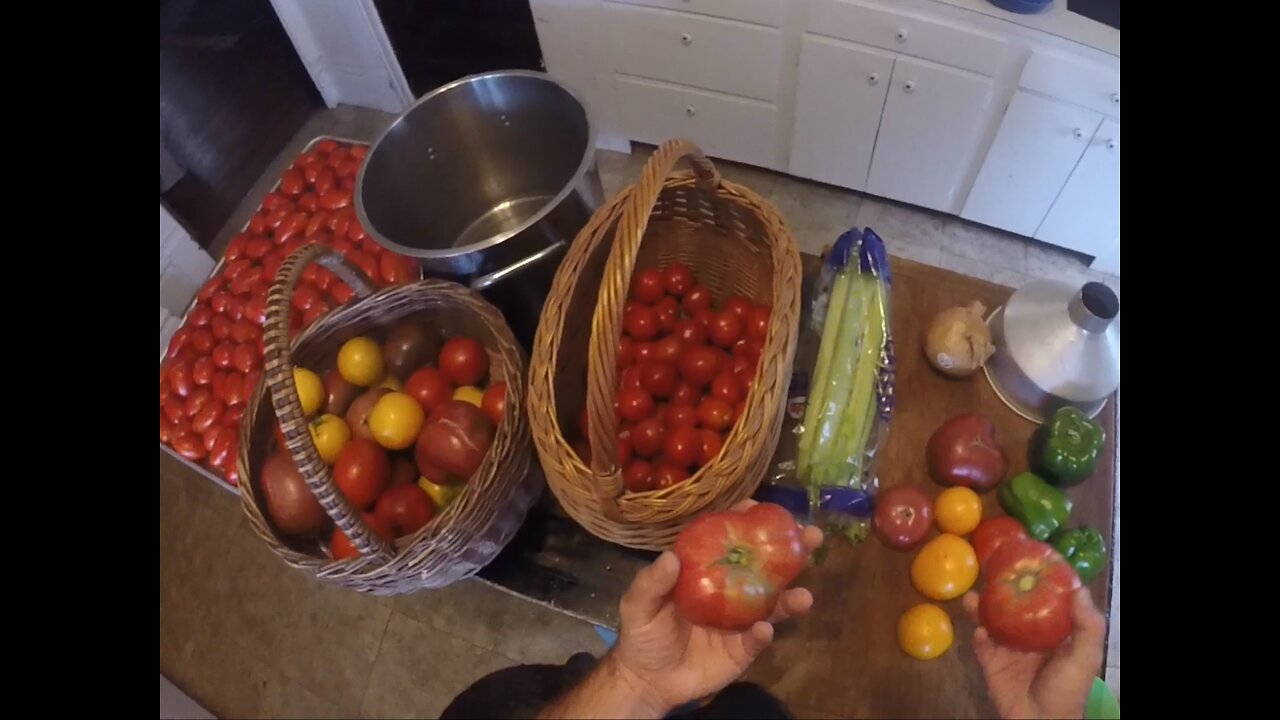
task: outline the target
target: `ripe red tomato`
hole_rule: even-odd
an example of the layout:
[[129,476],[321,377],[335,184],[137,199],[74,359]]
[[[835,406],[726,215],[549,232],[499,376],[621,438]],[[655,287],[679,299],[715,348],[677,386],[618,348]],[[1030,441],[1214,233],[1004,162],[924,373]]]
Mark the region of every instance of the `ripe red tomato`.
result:
[[711,397],[718,398],[731,405],[735,404],[744,398],[743,388],[732,371],[723,371],[716,376],[711,383],[710,392]]
[[629,492],[645,492],[653,489],[653,469],[650,463],[642,459],[635,459],[626,465],[623,474],[623,482],[625,489]]
[[259,211],[252,216],[248,224],[248,228],[250,232],[257,235],[264,235],[268,229],[267,222],[271,212],[264,209]]
[[884,545],[894,550],[909,550],[920,544],[931,530],[933,519],[932,502],[928,495],[915,486],[899,485],[883,490],[876,499],[873,526],[875,534]]
[[682,306],[686,312],[692,316],[697,317],[697,313],[701,310],[710,310],[712,302],[711,292],[705,287],[700,285],[696,285],[683,295]]
[[484,347],[476,340],[463,336],[458,336],[447,341],[441,350],[438,360],[439,368],[457,385],[478,385],[487,373],[489,365],[489,357]]
[[286,196],[279,191],[273,191],[264,198],[260,207],[269,210],[273,210],[283,205],[286,205],[290,202]]
[[665,294],[665,282],[661,272],[653,269],[648,269],[637,272],[632,279],[630,297],[646,305],[653,305],[662,299]]
[[316,169],[311,173],[313,186],[317,196],[322,196],[334,189],[337,180],[337,175],[332,168],[321,166]]
[[639,423],[652,415],[655,408],[653,397],[646,390],[639,388],[628,388],[618,393],[618,409],[623,419],[632,422]]
[[780,594],[806,567],[809,554],[803,545],[801,529],[785,509],[770,503],[760,503],[745,510],[706,514],[696,517],[678,536],[673,550],[680,559],[680,573],[674,593],[674,602],[681,615],[694,624],[728,630],[742,630],[770,616]]
[[207,462],[215,468],[223,468],[229,463],[234,464],[238,443],[238,435],[234,428],[222,426],[213,427],[214,438],[208,449],[209,453]]
[[693,319],[701,325],[704,329],[708,329],[715,317],[716,313],[709,308],[702,308],[692,314]]
[[1008,539],[997,547],[988,560],[985,585],[981,593],[979,607],[980,622],[996,642],[1011,648],[1028,652],[1046,652],[1059,646],[1071,633],[1073,625],[1071,609],[1073,592],[1082,585],[1074,570],[1052,546],[1035,540]]
[[188,397],[197,385],[194,381],[191,364],[187,362],[176,362],[170,366],[167,375],[168,382],[173,393],[182,398]]
[[617,445],[618,451],[617,456],[619,469],[627,467],[631,460],[633,452],[632,447],[630,429],[619,432]]
[[659,319],[654,309],[643,305],[634,305],[628,310],[624,312],[624,327],[627,333],[637,340],[642,340],[646,341],[655,339],[660,331]]
[[702,324],[693,319],[685,319],[678,322],[673,330],[673,336],[686,346],[695,346],[705,344],[707,339],[707,330]]
[[208,326],[210,332],[213,337],[218,340],[224,340],[228,338],[233,324],[231,320],[224,314],[221,313],[213,315]]
[[619,338],[616,354],[616,365],[619,370],[625,369],[635,363],[635,342],[629,336],[623,335]]
[[669,333],[673,330],[680,318],[680,308],[678,303],[674,297],[665,296],[653,306],[657,316],[661,333]]
[[433,519],[436,513],[435,505],[423,489],[411,483],[388,488],[377,501],[373,512],[393,526],[397,537],[413,534],[426,525]]
[[[339,560],[358,557],[360,553],[341,530],[335,529],[332,537],[330,550],[334,560]],[[395,535],[395,528],[386,520],[372,512],[363,512],[361,516],[366,525],[376,534],[382,537],[389,542],[393,540]]]
[[226,375],[225,385],[223,395],[224,402],[229,406],[244,404],[256,386],[256,381],[252,384],[246,383],[246,376],[233,372]]
[[[327,155],[342,146],[335,140],[328,138],[317,140],[312,147],[312,153],[317,154],[312,156],[313,162],[321,160],[317,155]],[[300,160],[307,155],[300,156]]]
[[729,298],[725,303],[724,310],[732,313],[736,315],[745,323],[750,317],[753,306],[750,300],[743,296],[735,294]]
[[437,406],[451,398],[454,388],[448,376],[442,371],[436,368],[424,367],[414,372],[406,381],[404,387],[404,392],[417,400],[422,407],[425,413],[430,414]]
[[261,367],[261,358],[255,345],[247,344],[238,344],[233,351],[232,357],[234,366],[242,373],[248,373],[256,369]]
[[672,336],[668,336],[662,338],[654,343],[652,358],[657,361],[669,363],[673,364],[677,362],[682,354],[683,347],[680,340],[676,337]]
[[211,385],[215,371],[214,365],[211,358],[207,356],[202,356],[197,358],[192,362],[190,370],[190,381],[198,386]]
[[190,334],[187,341],[197,354],[205,354],[210,352],[215,344],[213,335],[207,330],[202,328],[196,328]]
[[326,160],[327,164],[332,168],[338,168],[349,158],[349,151],[345,148],[340,146],[330,151]]
[[330,297],[339,305],[344,304],[354,297],[354,291],[344,282],[340,280],[336,280],[332,285],[329,290]]
[[664,459],[660,460],[654,472],[654,483],[655,489],[661,490],[671,487],[687,480],[691,476],[686,468]]
[[413,260],[392,252],[387,252],[382,254],[379,260],[379,273],[384,283],[391,285],[408,283],[417,279],[418,273]]
[[211,402],[215,401],[211,389],[198,387],[192,390],[185,400],[183,405],[185,417],[190,418],[194,417],[203,407]]
[[667,362],[655,361],[648,361],[638,366],[641,386],[656,398],[666,398],[672,395],[677,389],[679,382],[679,374],[673,365]]
[[693,273],[688,266],[678,262],[668,265],[663,272],[666,293],[679,297],[693,287],[694,283]]
[[672,404],[666,406],[662,409],[661,416],[666,427],[673,428],[685,426],[695,428],[697,427],[697,412],[696,407],[689,405],[677,405]]
[[711,382],[720,370],[720,356],[711,348],[704,346],[699,346],[687,350],[680,362],[680,368],[683,379],[698,388],[704,387]]
[[980,567],[985,568],[988,560],[998,547],[1008,540],[1025,540],[1029,537],[1023,525],[1011,517],[1007,516],[998,516],[982,521],[969,538],[969,542],[974,548]]
[[318,207],[318,194],[311,192],[305,192],[298,198],[297,204],[298,210],[308,213],[314,213]]
[[320,194],[319,201],[319,206],[324,209],[329,210],[335,210],[350,206],[352,198],[352,193],[348,190],[338,188],[334,188]]
[[485,392],[482,399],[481,407],[495,425],[500,425],[505,415],[506,399],[508,385],[504,382],[499,382],[491,385]]
[[744,325],[743,320],[731,310],[726,310],[715,315],[708,329],[709,337],[714,344],[724,348],[731,348],[742,336]]
[[207,280],[198,291],[196,296],[199,302],[206,303],[211,299],[213,295],[223,284],[225,280],[224,276],[220,273]]
[[306,181],[302,173],[293,169],[289,169],[284,172],[281,178],[280,189],[285,195],[292,196],[299,196],[306,188]]
[[753,306],[749,315],[746,321],[746,337],[758,340],[763,343],[767,336],[769,326],[771,317],[771,309],[767,306]]
[[753,360],[758,360],[763,348],[763,341],[758,338],[747,337],[740,340],[734,344],[732,351],[733,357],[741,357]]
[[173,423],[177,424],[185,420],[184,409],[184,404],[181,398],[175,395],[172,395],[161,402],[161,409],[166,417]]
[[630,389],[643,389],[643,383],[641,382],[640,365],[635,365],[623,370],[619,377],[619,391]]
[[197,411],[191,417],[191,426],[193,431],[202,433],[219,423],[226,408],[221,401],[213,397],[210,391],[208,398]]
[[702,427],[720,432],[727,430],[734,422],[734,410],[733,406],[721,399],[713,397],[705,397],[698,406],[698,414],[699,422]]
[[333,482],[352,505],[359,509],[365,509],[372,506],[389,483],[390,475],[390,463],[386,452],[373,441],[353,436],[342,448],[333,467]]
[[367,154],[368,148],[363,145],[351,145],[348,149],[351,157],[357,160],[363,160]]
[[636,424],[631,433],[632,447],[635,454],[644,457],[653,457],[661,452],[665,435],[665,428],[660,419],[652,417],[648,417]]
[[302,238],[305,230],[309,221],[309,216],[304,212],[299,212],[290,216],[274,229],[272,239],[276,245],[283,245],[294,238]]
[[683,406],[696,407],[701,398],[701,393],[699,388],[686,381],[682,381],[670,398],[669,401],[672,406]]
[[238,343],[245,343],[254,344],[259,336],[261,332],[258,326],[252,321],[248,319],[243,319],[232,323],[229,334],[231,339]]
[[245,405],[241,404],[227,407],[220,421],[224,426],[238,428],[241,423],[242,418],[245,411]]
[[179,455],[186,459],[193,461],[198,461],[202,459],[206,456],[207,452],[202,443],[201,437],[197,434],[187,433],[188,434],[177,435],[172,437],[172,447]]
[[704,466],[710,463],[720,452],[723,446],[723,439],[719,432],[706,429],[700,429],[699,433],[702,440],[702,448],[699,466]]
[[656,359],[656,342],[634,342],[633,346],[635,361],[637,364]]
[[702,449],[702,438],[697,429],[689,425],[673,425],[667,430],[663,445],[663,455],[666,460],[678,466],[685,468],[697,464],[701,457]]

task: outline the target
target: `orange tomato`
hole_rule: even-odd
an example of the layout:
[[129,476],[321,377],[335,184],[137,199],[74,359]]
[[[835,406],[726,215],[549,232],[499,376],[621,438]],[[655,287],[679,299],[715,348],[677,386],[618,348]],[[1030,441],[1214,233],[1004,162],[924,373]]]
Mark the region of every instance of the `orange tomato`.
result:
[[934,516],[938,527],[942,532],[962,536],[968,535],[977,528],[982,518],[982,504],[979,496],[972,488],[957,486],[946,489],[937,496],[934,505]]
[[911,570],[912,583],[921,594],[933,600],[949,600],[960,596],[974,586],[978,573],[978,565],[975,551],[965,540],[953,534],[946,533],[935,538],[923,546],[912,561]]
[[911,608],[900,617],[897,628],[898,642],[903,651],[914,658],[924,660],[934,659],[945,653],[950,647],[954,639],[954,631],[950,618],[942,608],[934,604],[922,603]]

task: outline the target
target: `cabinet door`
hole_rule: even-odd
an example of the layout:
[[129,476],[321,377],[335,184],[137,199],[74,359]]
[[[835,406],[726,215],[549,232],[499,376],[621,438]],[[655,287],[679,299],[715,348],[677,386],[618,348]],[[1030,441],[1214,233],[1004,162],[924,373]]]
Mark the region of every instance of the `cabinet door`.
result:
[[1030,237],[1034,234],[1063,188],[1102,120],[1101,114],[1019,90],[1012,100],[961,213],[964,218]]
[[874,194],[954,214],[958,208],[965,172],[973,155],[979,126],[991,96],[992,81],[987,78],[921,61],[901,57],[896,60],[869,174],[867,190]]
[[789,170],[790,174],[858,190],[864,190],[894,61],[890,55],[853,47],[807,34],[803,40],[796,92],[796,106]]
[[1118,241],[1120,234],[1120,123],[1108,120],[1102,123],[1075,169],[1035,235],[1035,239],[1095,256],[1102,255]]

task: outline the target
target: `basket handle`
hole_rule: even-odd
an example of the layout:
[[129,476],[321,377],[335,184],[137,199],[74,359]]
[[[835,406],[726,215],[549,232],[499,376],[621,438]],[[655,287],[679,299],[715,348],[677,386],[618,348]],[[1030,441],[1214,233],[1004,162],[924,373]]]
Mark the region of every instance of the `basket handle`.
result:
[[617,381],[616,354],[623,324],[623,311],[635,267],[636,257],[651,215],[666,181],[680,160],[688,158],[699,186],[713,190],[720,185],[720,173],[695,143],[687,139],[674,139],[663,143],[648,159],[638,180],[632,188],[617,225],[616,237],[605,266],[598,301],[594,312],[589,347],[587,401],[592,468],[597,480],[593,485],[602,510],[611,519],[622,519],[617,500],[622,491],[621,468],[617,467],[617,424],[613,403]]
[[393,557],[394,551],[390,543],[372,531],[333,483],[330,469],[320,457],[312,440],[297,392],[290,355],[289,322],[291,297],[305,268],[314,261],[332,271],[352,288],[357,298],[365,298],[373,292],[374,286],[366,276],[334,250],[314,242],[298,249],[281,264],[268,292],[266,319],[264,326],[264,379],[289,452],[310,489],[339,530],[346,534],[361,555],[374,557],[385,562]]

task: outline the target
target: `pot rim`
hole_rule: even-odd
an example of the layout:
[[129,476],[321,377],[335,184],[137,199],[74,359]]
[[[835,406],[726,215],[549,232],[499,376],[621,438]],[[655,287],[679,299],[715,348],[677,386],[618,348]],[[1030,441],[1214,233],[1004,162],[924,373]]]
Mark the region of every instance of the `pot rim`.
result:
[[[545,73],[531,70],[497,70],[469,75],[450,82],[435,89],[420,98],[402,112],[378,137],[371,146],[366,161],[362,163],[356,181],[355,204],[357,216],[363,228],[383,246],[403,255],[426,259],[442,259],[459,257],[495,246],[527,230],[540,222],[568,197],[591,168],[594,161],[597,129],[588,105],[581,97],[565,84]],[[582,107],[587,127],[586,145],[578,166],[574,173],[557,194],[536,213],[515,228],[472,244],[452,248],[429,249],[408,247],[396,242],[379,232],[368,219],[363,204],[363,182],[369,161],[378,151],[384,138],[404,121],[413,110],[436,97],[460,86],[495,77],[525,77],[544,81],[559,88]]]

